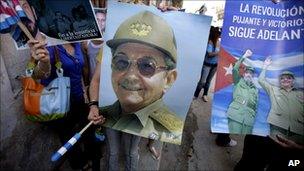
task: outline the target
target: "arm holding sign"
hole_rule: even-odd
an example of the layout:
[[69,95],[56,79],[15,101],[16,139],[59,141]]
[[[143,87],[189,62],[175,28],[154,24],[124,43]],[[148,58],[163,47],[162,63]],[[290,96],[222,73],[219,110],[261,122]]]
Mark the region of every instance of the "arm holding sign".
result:
[[45,46],[46,46],[46,42],[44,41],[40,41],[32,39],[28,41],[28,44],[30,48],[31,57],[36,61],[38,61],[38,63],[35,67],[34,69],[33,76],[36,79],[43,79],[47,78],[50,74],[51,69],[49,52],[48,51]]

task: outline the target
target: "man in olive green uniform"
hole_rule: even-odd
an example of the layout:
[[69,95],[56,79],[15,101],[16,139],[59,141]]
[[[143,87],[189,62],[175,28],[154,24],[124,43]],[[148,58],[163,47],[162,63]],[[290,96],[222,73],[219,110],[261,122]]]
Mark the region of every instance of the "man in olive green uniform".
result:
[[[120,168],[118,167],[119,146],[121,140],[125,146],[124,148],[126,157],[126,170],[136,170],[138,162],[138,144],[141,136],[152,139],[157,140],[180,144],[182,135],[183,121],[164,104],[162,98],[165,93],[172,85],[175,82],[177,75],[176,67],[177,53],[175,37],[172,29],[164,19],[148,11],[143,11],[133,16],[126,20],[120,25],[115,34],[113,39],[105,43],[111,48],[112,54],[112,85],[118,100],[112,105],[101,108],[100,112],[106,119],[103,126],[107,127],[106,132],[108,140],[109,152],[109,165],[108,170],[115,170]],[[121,131],[125,133],[117,132]]]
[[252,79],[253,79],[254,68],[246,66],[245,72],[243,76],[240,75],[239,70],[241,63],[248,57],[252,55],[252,52],[248,49],[243,56],[236,62],[233,68],[233,79],[234,85],[233,96],[233,100],[229,106],[227,111],[228,117],[228,121],[229,133],[251,134],[256,114],[257,108],[258,94],[258,90],[254,84]]
[[107,44],[112,50],[113,57],[112,60],[112,85],[118,100],[113,105],[102,108],[101,112],[106,118],[105,126],[110,127],[114,129],[148,138],[179,144],[181,143],[181,138],[183,125],[183,121],[164,104],[162,100],[163,95],[172,85],[176,79],[177,74],[176,69],[176,63],[177,55],[175,37],[172,29],[162,18],[148,11],[144,11],[126,20],[119,26],[113,39],[108,41]]
[[295,89],[294,84],[295,78],[293,73],[289,71],[282,72],[279,78],[280,87],[272,85],[266,81],[265,76],[267,68],[272,62],[270,58],[267,58],[264,63],[263,69],[259,77],[259,83],[268,94],[270,98],[271,105],[271,109],[268,115],[268,121],[270,125],[270,137],[276,140],[278,135],[284,138],[295,142],[295,143],[304,145],[304,99],[303,90]]

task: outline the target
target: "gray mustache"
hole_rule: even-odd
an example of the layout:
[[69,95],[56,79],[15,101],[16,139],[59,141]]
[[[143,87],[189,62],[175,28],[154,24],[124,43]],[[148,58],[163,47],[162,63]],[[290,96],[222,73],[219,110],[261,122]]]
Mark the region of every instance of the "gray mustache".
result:
[[123,80],[119,82],[119,85],[125,89],[127,90],[134,91],[138,91],[143,89],[141,87],[138,82],[139,81],[127,79],[123,79]]

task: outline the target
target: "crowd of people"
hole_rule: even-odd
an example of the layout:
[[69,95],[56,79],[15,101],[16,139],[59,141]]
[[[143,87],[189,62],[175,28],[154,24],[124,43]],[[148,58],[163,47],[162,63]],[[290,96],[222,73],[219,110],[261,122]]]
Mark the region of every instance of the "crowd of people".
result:
[[[161,129],[166,128],[177,138],[181,131],[167,123],[159,122],[157,115],[147,119],[136,115],[140,110],[150,105],[159,105],[168,113],[161,101],[164,90],[176,80],[176,58],[173,50],[174,42],[167,42],[167,46],[173,46],[169,48],[163,47],[160,43],[155,46],[150,46],[150,39],[140,40],[128,37],[128,33],[122,33],[105,43],[112,49],[112,74],[113,88],[118,98],[117,102],[100,110],[98,104],[100,74],[102,58],[102,47],[106,44],[101,40],[96,40],[85,42],[60,45],[52,47],[46,47],[44,41],[29,41],[31,54],[38,62],[34,75],[35,78],[40,79],[42,84],[46,85],[56,77],[55,62],[56,55],[58,55],[66,76],[71,78],[71,106],[66,118],[47,123],[58,135],[63,144],[78,130],[92,120],[96,126],[87,131],[81,142],[72,149],[67,156],[70,163],[71,168],[87,170],[90,166],[93,170],[100,170],[101,151],[95,149],[100,149],[100,142],[96,141],[95,134],[95,128],[102,124],[112,127],[125,126],[120,129],[127,129],[129,123],[134,121],[134,117],[122,117],[121,114],[128,113],[134,113],[144,128],[150,126],[157,130],[152,133],[146,133],[150,140],[148,147],[154,158],[159,159],[160,151],[153,146],[155,137],[163,138]],[[243,156],[240,162],[236,165],[235,170],[247,170],[280,169],[282,161],[301,156],[304,146],[297,143],[302,136],[300,131],[296,132],[292,130],[282,130],[274,115],[275,111],[271,111],[270,115],[274,117],[271,127],[270,138],[251,135],[245,137]],[[246,67],[244,74],[240,75],[239,68],[244,59],[251,56],[253,52],[249,50],[238,60],[233,69],[234,95],[251,102],[246,106],[246,111],[251,111],[249,120],[239,119],[238,113],[244,114],[244,111],[229,108],[227,112],[229,131],[235,133],[250,134],[252,131],[254,118],[257,109],[256,104],[259,92],[252,82],[254,71],[253,67]],[[117,131],[107,127],[104,131],[106,138],[107,170],[120,170],[119,161],[121,143],[125,159],[125,170],[138,170],[140,136]],[[202,67],[200,79],[195,90],[194,96],[197,100],[203,88],[202,101],[209,102],[208,93],[211,81],[216,72],[219,57],[221,30],[217,27],[211,27],[205,59]],[[87,16],[84,8],[80,6],[72,10],[74,20],[73,24],[70,19],[59,12],[55,12],[54,27],[57,32],[63,33],[71,30],[81,28]],[[294,77],[292,73],[283,72],[280,77],[280,87],[273,87],[264,79],[266,70],[271,63],[271,59],[265,59],[263,70],[258,81],[271,97],[278,93],[283,89],[289,92],[296,91],[293,86]],[[131,84],[151,84],[151,96],[145,101],[137,100],[148,98],[143,94],[131,94],[132,99],[119,95]],[[217,134],[216,143],[220,146],[234,146],[238,144],[228,136],[229,134]],[[105,30],[105,11],[96,11],[97,20],[101,31]],[[180,10],[178,8],[161,4],[158,8],[164,12],[170,10]],[[169,82],[153,85],[149,79],[169,80]],[[169,113],[172,125],[179,125],[179,121],[173,114]],[[275,98],[271,98],[272,106],[278,104]],[[232,101],[230,106],[238,105],[238,101]],[[170,35],[164,35],[168,40],[173,39]],[[116,116],[106,115],[109,110]],[[66,23],[71,23],[69,28]],[[80,144],[84,143],[84,149]],[[123,39],[127,41],[118,41]]]

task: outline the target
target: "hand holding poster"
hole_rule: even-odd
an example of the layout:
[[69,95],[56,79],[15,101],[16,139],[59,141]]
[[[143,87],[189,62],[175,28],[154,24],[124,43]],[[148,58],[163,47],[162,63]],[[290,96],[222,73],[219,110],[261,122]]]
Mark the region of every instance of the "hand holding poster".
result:
[[[106,44],[103,55],[102,71],[100,89],[101,114],[105,116],[106,120],[104,126],[127,133],[152,139],[177,144],[181,144],[184,121],[189,107],[192,100],[192,95],[199,72],[206,48],[208,34],[203,34],[209,31],[210,23],[211,18],[206,16],[192,15],[179,12],[167,12],[163,13],[159,10],[153,7],[129,5],[129,4],[110,3],[108,9],[107,29],[105,35],[105,40]],[[118,12],[125,15],[116,15]],[[194,23],[198,27],[193,27]]]
[[240,1],[227,1],[226,5],[220,56],[213,104],[211,126],[213,132],[235,133],[240,134],[270,135],[274,140],[279,135],[300,144],[304,144],[304,112],[303,105],[304,101],[303,90],[303,40],[304,42],[303,26],[304,8],[300,1],[285,1],[275,4],[270,1],[250,1],[246,2]]

